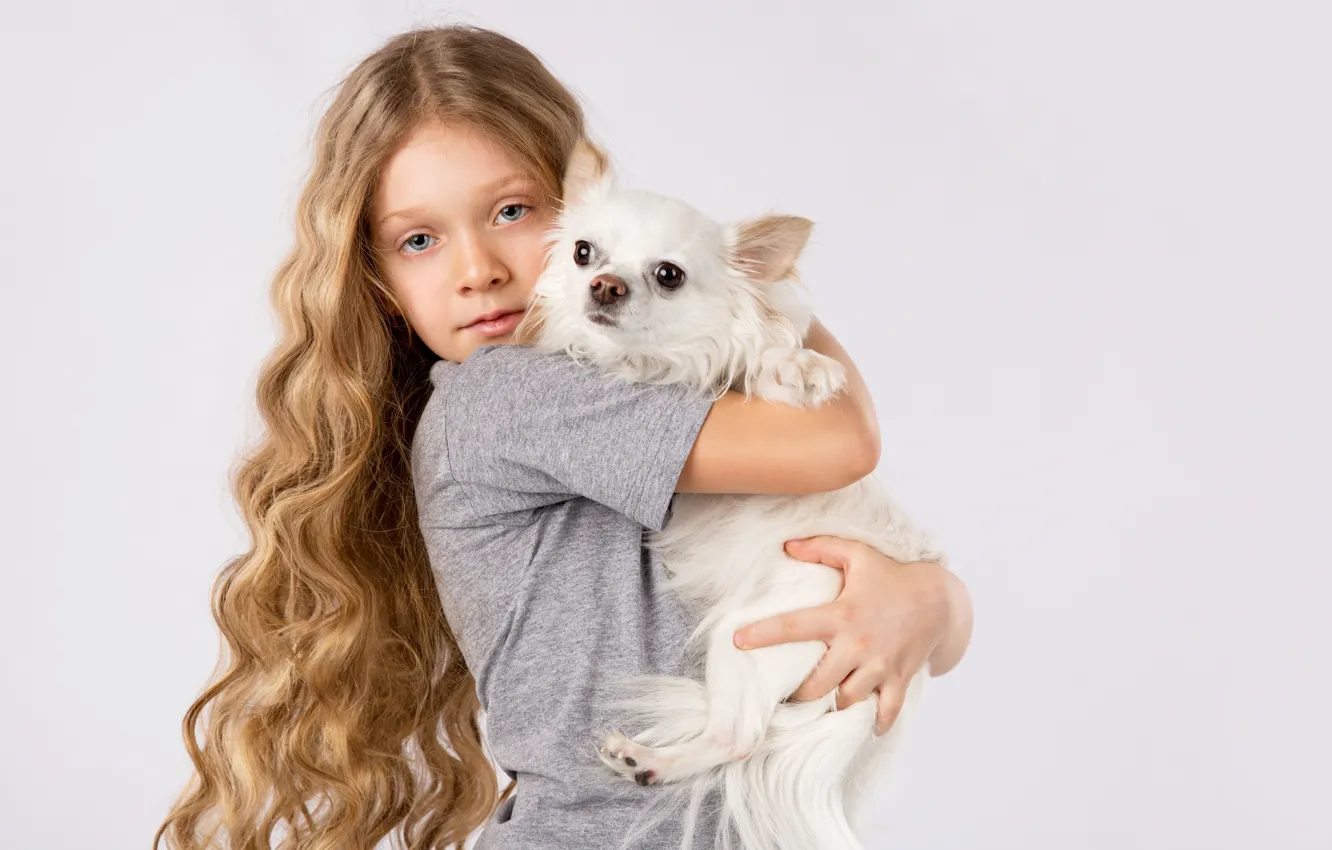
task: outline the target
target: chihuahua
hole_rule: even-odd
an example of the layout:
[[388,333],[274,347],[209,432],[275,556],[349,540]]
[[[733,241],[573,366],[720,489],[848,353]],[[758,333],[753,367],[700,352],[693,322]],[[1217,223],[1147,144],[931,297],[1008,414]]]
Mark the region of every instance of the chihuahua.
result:
[[[837,711],[835,693],[807,703],[786,700],[817,665],[827,647],[819,640],[742,651],[732,643],[735,630],[764,617],[832,601],[843,587],[840,570],[793,560],[783,551],[786,539],[830,534],[862,541],[899,561],[944,560],[926,533],[903,515],[872,476],[840,491],[802,495],[676,495],[668,525],[648,542],[662,557],[671,587],[699,623],[689,646],[704,655],[703,681],[672,676],[635,679],[626,718],[646,725],[632,737],[612,730],[596,743],[599,757],[614,773],[640,784],[673,787],[690,798],[685,834],[690,836],[705,794],[721,793],[721,847],[736,837],[745,850],[859,850],[850,815],[858,795],[892,752],[928,673],[921,670],[911,682],[902,712],[887,734],[876,736],[873,698]],[[844,388],[845,371],[839,362],[802,346],[813,314],[797,285],[795,266],[813,228],[809,219],[776,214],[724,226],[680,200],[620,186],[599,149],[580,141],[565,172],[563,208],[549,235],[551,250],[522,333],[540,349],[562,351],[621,380],[683,384],[716,397],[729,390],[790,405],[817,406]]]

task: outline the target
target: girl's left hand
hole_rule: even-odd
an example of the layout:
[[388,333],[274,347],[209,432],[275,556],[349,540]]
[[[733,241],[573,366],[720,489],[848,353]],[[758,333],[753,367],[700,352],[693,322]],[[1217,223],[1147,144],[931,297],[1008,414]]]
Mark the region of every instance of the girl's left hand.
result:
[[836,600],[820,606],[785,613],[753,623],[736,632],[735,644],[745,650],[786,642],[822,640],[829,649],[804,683],[792,695],[793,700],[817,699],[838,688],[837,707],[846,707],[878,691],[878,710],[874,734],[886,733],[900,712],[910,680],[928,663],[933,676],[942,675],[958,663],[970,639],[972,612],[966,588],[950,571],[933,562],[901,563],[862,543],[832,536],[789,541],[785,551],[798,560],[840,568],[844,574],[844,588]]

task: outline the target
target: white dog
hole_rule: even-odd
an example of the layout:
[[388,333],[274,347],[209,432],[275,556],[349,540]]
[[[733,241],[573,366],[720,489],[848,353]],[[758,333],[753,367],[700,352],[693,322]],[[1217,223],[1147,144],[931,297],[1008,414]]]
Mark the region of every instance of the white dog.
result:
[[[614,732],[598,743],[602,760],[619,774],[642,784],[673,783],[693,799],[686,818],[689,836],[705,794],[715,789],[724,796],[722,830],[732,829],[746,850],[851,850],[861,848],[847,817],[857,791],[895,743],[927,671],[913,678],[902,713],[887,735],[873,735],[877,703],[870,698],[838,712],[834,695],[804,704],[784,701],[811,672],[827,648],[817,640],[741,652],[732,642],[735,630],[764,617],[833,600],[842,589],[840,570],[796,561],[784,553],[786,539],[832,534],[860,540],[900,560],[944,560],[923,531],[914,527],[869,477],[839,492],[795,496],[678,495],[668,527],[649,541],[662,555],[673,587],[700,621],[691,646],[706,650],[706,682],[661,676],[637,681],[632,718],[651,724],[632,739]],[[846,375],[838,362],[801,346],[812,315],[789,280],[813,225],[807,219],[774,215],[733,226],[720,225],[681,201],[617,186],[596,149],[580,144],[565,176],[565,208],[550,235],[553,243],[548,267],[537,283],[528,332],[542,349],[561,351],[633,382],[683,383],[717,396],[730,388],[794,405],[818,405],[841,389]]]

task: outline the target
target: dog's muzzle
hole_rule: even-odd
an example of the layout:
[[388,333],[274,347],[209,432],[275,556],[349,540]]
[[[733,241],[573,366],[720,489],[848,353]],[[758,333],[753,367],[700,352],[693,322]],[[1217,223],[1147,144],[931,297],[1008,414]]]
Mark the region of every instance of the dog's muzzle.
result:
[[595,277],[590,283],[590,296],[593,302],[603,307],[615,307],[624,301],[629,295],[628,285],[618,276],[609,274],[603,274]]

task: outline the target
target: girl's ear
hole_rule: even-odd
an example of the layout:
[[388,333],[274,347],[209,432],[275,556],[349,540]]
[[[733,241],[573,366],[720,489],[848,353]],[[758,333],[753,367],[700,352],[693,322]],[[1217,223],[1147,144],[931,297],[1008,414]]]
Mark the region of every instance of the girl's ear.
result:
[[806,245],[813,228],[813,222],[807,218],[785,215],[772,215],[739,223],[730,227],[730,262],[750,279],[762,283],[774,283],[791,277],[795,270],[795,263]]
[[563,180],[562,192],[565,206],[576,204],[585,197],[589,190],[610,178],[609,159],[603,150],[581,137],[574,145],[567,163]]

